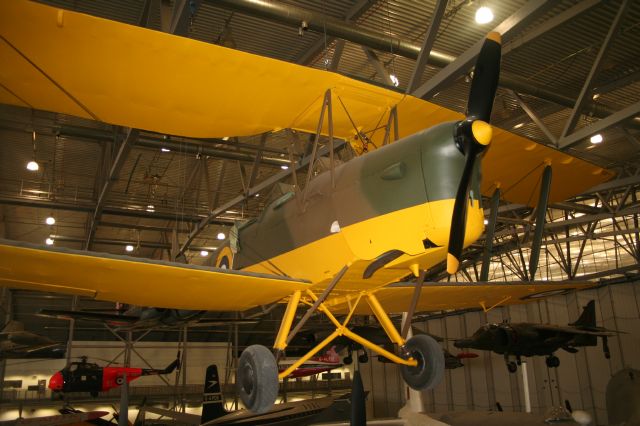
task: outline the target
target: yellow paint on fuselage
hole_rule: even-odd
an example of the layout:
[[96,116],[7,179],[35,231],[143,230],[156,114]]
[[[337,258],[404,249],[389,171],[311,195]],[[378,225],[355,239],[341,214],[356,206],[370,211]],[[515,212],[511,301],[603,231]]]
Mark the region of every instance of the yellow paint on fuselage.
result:
[[[382,215],[342,228],[341,231],[270,259],[243,269],[250,272],[273,273],[276,268],[290,276],[309,280],[313,285],[313,290],[322,291],[345,264],[351,264],[349,269],[336,288],[333,294],[337,296],[352,292],[374,289],[402,279],[411,273],[411,265],[418,264],[421,269],[428,269],[441,262],[446,258],[447,246],[454,199],[430,202]],[[468,211],[464,247],[481,237],[484,227],[484,214],[478,200],[470,203]],[[371,278],[364,279],[363,274],[367,266],[376,258],[391,250],[400,250],[405,253],[378,270]],[[425,249],[422,242],[427,238],[440,247]],[[366,243],[370,244],[376,250],[371,250]],[[407,247],[413,248],[408,253]]]

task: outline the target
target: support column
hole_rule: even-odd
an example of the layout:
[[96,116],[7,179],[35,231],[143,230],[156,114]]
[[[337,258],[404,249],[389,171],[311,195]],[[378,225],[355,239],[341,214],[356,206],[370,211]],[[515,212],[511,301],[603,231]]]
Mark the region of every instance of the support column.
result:
[[533,281],[534,280],[538,265],[544,228],[547,207],[549,197],[552,174],[552,169],[551,165],[547,165],[544,170],[541,183],[540,195],[536,211],[536,226],[531,247],[531,252],[529,266],[529,279]]

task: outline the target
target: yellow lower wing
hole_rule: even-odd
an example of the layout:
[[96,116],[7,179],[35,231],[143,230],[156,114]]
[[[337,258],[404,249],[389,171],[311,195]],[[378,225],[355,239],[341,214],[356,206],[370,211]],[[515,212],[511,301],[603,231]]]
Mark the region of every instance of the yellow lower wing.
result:
[[303,290],[308,287],[308,283],[283,277],[185,265],[64,249],[50,249],[23,243],[2,241],[0,245],[0,286],[63,293],[91,297],[96,299],[140,305],[166,308],[221,311],[240,311],[277,301],[297,290]]
[[[425,283],[422,288],[416,312],[466,309],[473,308],[481,308],[487,310],[498,306],[525,303],[537,299],[565,293],[573,290],[587,288],[595,285],[590,282],[572,282],[512,282],[490,283],[449,283],[445,282]],[[396,283],[375,292],[376,296],[387,313],[398,313],[407,311],[414,292],[414,285],[409,283]],[[343,298],[336,298],[327,302],[331,307],[331,311],[335,313],[348,313],[348,305]],[[371,311],[366,303],[361,303],[355,314],[369,314]]]

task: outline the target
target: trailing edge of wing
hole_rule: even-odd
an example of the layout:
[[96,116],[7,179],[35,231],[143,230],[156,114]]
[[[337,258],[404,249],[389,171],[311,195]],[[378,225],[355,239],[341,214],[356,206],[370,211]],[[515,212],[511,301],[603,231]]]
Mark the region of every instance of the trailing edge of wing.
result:
[[[568,282],[539,282],[461,283],[445,282],[425,283],[422,288],[416,311],[436,311],[481,308],[489,309],[496,306],[526,303],[541,298],[568,293],[573,290],[592,287],[595,283],[567,281]],[[414,283],[394,283],[375,292],[378,299],[387,312],[403,312],[407,310],[414,291]],[[334,299],[332,311],[341,312],[348,312],[348,306],[346,302]],[[368,306],[361,303],[356,313],[363,314],[369,313]]]
[[101,300],[166,308],[224,311],[240,311],[277,301],[299,290],[305,289],[309,283],[280,276],[242,272],[166,262],[66,249],[50,248],[14,241],[0,240],[0,286],[81,295]]

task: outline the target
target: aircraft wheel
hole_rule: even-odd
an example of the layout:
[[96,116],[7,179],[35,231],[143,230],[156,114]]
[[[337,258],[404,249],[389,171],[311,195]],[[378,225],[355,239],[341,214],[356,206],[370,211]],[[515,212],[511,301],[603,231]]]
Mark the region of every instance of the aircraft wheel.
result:
[[401,370],[403,378],[410,387],[416,390],[423,390],[432,389],[440,383],[443,377],[445,366],[445,362],[443,350],[437,342],[431,336],[420,334],[412,337],[406,342],[405,347],[409,355],[418,361],[418,365],[413,367],[402,365]]
[[352,364],[353,360],[351,356],[348,356],[343,359],[343,363],[346,365],[348,365]]
[[260,414],[269,410],[275,402],[278,392],[279,383],[278,376],[278,369],[276,361],[270,350],[261,345],[251,345],[244,350],[239,359],[236,381],[236,387],[242,401],[247,408],[254,413]]
[[546,358],[546,363],[547,367],[551,368],[555,368],[559,366],[560,365],[560,361],[558,357],[553,355],[550,356]]
[[364,354],[360,355],[359,355],[358,359],[360,363],[367,363],[369,360],[368,354],[365,352]]
[[514,373],[516,372],[518,367],[517,366],[516,362],[512,361],[506,363],[507,368],[510,373]]

